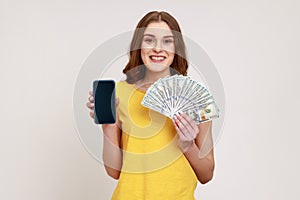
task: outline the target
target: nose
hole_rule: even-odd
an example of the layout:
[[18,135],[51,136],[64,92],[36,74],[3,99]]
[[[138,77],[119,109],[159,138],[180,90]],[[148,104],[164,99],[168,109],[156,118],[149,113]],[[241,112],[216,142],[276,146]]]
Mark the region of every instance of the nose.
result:
[[162,51],[161,42],[159,41],[158,40],[155,44],[154,48],[152,49],[156,52],[158,52]]

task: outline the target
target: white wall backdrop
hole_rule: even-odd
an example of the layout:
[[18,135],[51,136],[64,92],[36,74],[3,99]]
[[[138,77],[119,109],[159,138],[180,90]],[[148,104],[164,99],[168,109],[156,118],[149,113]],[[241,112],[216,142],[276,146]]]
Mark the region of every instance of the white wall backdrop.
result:
[[1,135],[0,146],[0,199],[13,200],[90,200],[109,199],[116,184],[114,180],[107,176],[102,165],[92,158],[82,145],[76,132],[73,118],[72,99],[74,85],[82,64],[91,52],[110,37],[133,29],[142,16],[151,10],[164,10],[170,12],[179,22],[184,34],[201,44],[215,64],[222,78],[226,95],[226,120],[221,138],[215,148],[216,169],[213,180],[204,186],[199,184],[195,195],[197,199],[214,200],[224,199],[237,200],[263,200],[300,199],[299,183],[300,179],[299,140],[298,114],[300,110],[299,78],[300,72],[299,50],[300,42],[300,3],[296,0],[281,0],[169,1],[125,1],[67,0],[63,1],[11,0],[0,0],[0,89],[1,93],[0,104]]

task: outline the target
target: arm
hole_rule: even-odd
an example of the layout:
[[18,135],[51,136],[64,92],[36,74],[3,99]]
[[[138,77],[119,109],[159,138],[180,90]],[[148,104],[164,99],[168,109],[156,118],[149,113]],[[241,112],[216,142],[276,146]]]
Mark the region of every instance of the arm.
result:
[[[214,162],[214,155],[212,137],[212,122],[210,121],[211,122],[206,122],[198,125],[199,132],[195,140],[184,153],[184,154],[190,163],[199,180],[202,184],[204,184],[208,182],[212,179],[214,170],[215,163]],[[203,153],[207,153],[207,155],[202,155]],[[204,144],[204,141],[208,142]]]
[[179,140],[178,142],[179,146],[184,153],[185,156],[189,162],[195,173],[199,181],[203,184],[207,183],[212,179],[215,165],[214,161],[214,157],[212,135],[212,123],[211,121],[203,123],[196,125],[190,117],[185,114],[180,114],[182,115],[177,116],[173,122],[179,136]]
[[[121,130],[121,125],[117,117],[117,120],[115,124],[102,124],[103,136],[103,158],[105,169],[108,175],[115,179],[118,179],[119,177],[122,165],[122,151],[120,147],[121,135],[122,131]],[[89,93],[90,95],[88,99],[89,101],[86,105],[90,110],[90,114],[91,118],[94,118],[94,100],[93,93],[90,91]],[[120,99],[116,99],[116,106],[118,106],[119,100]]]
[[121,135],[121,131],[120,127],[118,123],[114,123],[116,124],[104,124],[102,125],[103,135],[103,159],[105,168],[108,175],[115,179],[118,179],[119,177],[122,165],[122,151],[120,147]]

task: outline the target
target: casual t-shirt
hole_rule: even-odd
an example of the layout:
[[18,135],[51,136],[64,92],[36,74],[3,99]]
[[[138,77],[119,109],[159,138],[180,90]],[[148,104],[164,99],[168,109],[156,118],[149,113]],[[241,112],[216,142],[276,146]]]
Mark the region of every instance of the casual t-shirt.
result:
[[119,99],[119,104],[117,108],[117,117],[121,123],[122,129],[121,147],[123,151],[123,161],[122,168],[118,182],[111,200],[194,200],[194,193],[197,183],[197,178],[189,163],[177,145],[177,134],[171,119],[168,118],[158,112],[145,107],[140,103],[144,97],[145,92],[136,88],[133,84],[129,84],[125,81],[121,81],[116,84],[116,95]]

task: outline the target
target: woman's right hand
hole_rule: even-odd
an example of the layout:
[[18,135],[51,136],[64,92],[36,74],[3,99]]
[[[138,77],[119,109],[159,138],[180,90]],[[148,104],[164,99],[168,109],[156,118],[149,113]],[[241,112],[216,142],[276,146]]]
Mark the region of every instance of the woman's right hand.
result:
[[[103,136],[104,136],[103,143],[103,159],[105,166],[105,168],[108,174],[115,179],[118,179],[120,175],[120,171],[122,167],[122,152],[120,147],[121,137],[121,130],[119,122],[118,122],[116,118],[116,123],[114,124],[102,124]],[[90,110],[90,117],[94,119],[94,99],[93,92],[89,90],[89,94],[88,101],[86,105]],[[117,107],[119,103],[119,99],[117,97],[116,102],[116,107]]]
[[[90,117],[93,118],[94,118],[94,99],[93,92],[91,91],[89,91],[88,103],[87,101],[86,105],[90,110]],[[119,102],[119,98],[116,98],[116,107],[118,106]]]

